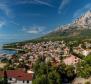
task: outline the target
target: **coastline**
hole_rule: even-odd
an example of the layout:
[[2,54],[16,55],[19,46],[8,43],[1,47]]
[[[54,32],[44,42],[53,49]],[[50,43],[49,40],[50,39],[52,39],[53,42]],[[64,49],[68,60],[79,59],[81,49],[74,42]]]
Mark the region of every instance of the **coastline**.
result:
[[0,54],[14,54],[18,51],[11,49],[2,49],[4,48],[0,49]]
[[12,48],[1,48],[4,50],[12,50],[16,51],[20,49]]

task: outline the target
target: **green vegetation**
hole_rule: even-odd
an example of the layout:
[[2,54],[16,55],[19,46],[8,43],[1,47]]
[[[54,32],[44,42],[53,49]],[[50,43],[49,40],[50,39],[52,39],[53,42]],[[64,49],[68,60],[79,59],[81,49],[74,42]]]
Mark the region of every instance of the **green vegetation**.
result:
[[51,62],[46,63],[43,61],[40,60],[42,59],[38,59],[35,64],[34,63],[33,69],[35,72],[35,76],[33,82],[33,84],[63,84],[61,83],[65,81],[66,78],[67,81],[65,82],[70,82],[74,79],[76,75],[74,71],[74,67],[70,65],[70,66],[63,64],[62,64],[57,67],[53,67],[50,63]]
[[77,65],[77,76],[84,77],[82,78],[87,78],[91,76],[91,55],[86,57],[85,56],[84,60]]
[[84,84],[90,84],[90,81],[88,81]]
[[33,80],[33,84],[61,84],[62,83],[60,74],[59,73],[56,68],[52,67],[49,62],[48,64],[47,62],[47,64],[42,61],[39,59],[38,59],[35,64],[34,67],[35,75],[35,79]]

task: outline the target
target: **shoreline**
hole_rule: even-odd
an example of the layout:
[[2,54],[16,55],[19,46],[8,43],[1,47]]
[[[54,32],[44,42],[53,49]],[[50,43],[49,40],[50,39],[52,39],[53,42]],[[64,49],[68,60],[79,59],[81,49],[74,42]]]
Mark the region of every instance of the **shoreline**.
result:
[[2,50],[8,50],[17,51],[22,50],[22,49],[10,48],[2,48]]
[[17,50],[11,49],[7,49],[4,48],[0,49],[0,54],[14,54],[18,51]]

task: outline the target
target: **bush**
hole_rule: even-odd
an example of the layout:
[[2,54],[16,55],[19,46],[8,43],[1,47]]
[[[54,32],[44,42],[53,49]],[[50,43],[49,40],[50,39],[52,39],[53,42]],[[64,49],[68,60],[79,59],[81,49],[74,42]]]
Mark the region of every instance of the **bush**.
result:
[[86,84],[90,84],[90,82],[88,81],[86,82],[84,83]]

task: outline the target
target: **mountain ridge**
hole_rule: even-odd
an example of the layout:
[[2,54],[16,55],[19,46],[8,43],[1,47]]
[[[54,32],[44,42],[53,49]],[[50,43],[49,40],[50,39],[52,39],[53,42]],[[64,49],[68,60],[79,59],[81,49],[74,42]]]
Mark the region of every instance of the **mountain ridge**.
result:
[[44,38],[48,38],[46,37],[50,38],[54,37],[56,40],[56,37],[62,38],[75,37],[80,37],[78,36],[83,37],[91,37],[91,11],[86,12],[84,15],[83,15],[78,18],[73,22],[71,24],[63,25],[65,26],[60,26],[53,31],[44,36]]

